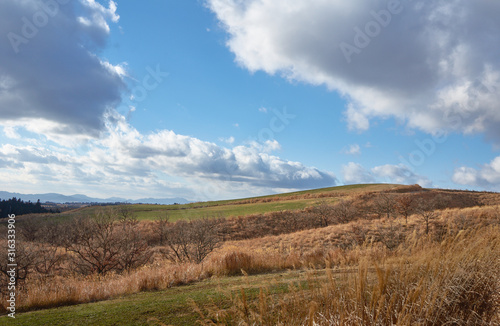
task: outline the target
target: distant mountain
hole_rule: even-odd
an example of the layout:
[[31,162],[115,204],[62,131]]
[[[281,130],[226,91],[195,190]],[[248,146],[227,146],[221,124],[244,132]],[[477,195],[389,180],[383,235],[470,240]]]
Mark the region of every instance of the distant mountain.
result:
[[39,194],[27,194],[13,193],[4,191],[0,191],[0,199],[9,199],[15,197],[27,202],[27,201],[36,202],[39,198],[42,203],[48,202],[61,203],[114,203],[118,202],[129,203],[134,203],[155,204],[168,205],[176,203],[181,204],[189,203],[189,201],[183,198],[148,198],[133,200],[116,197],[106,198],[105,199],[89,197],[81,194],[77,194],[70,196],[55,193]]

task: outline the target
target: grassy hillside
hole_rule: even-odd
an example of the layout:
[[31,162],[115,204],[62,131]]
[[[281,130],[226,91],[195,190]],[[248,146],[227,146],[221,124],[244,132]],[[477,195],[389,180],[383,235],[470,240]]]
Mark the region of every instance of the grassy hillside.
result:
[[[69,213],[75,215],[96,214],[98,224],[78,224],[74,222],[40,224],[23,230],[23,223],[19,223],[20,249],[29,254],[26,259],[46,256],[45,260],[32,260],[30,276],[20,288],[16,321],[0,316],[0,325],[227,325],[253,324],[275,325],[280,321],[287,325],[356,325],[346,321],[363,320],[364,325],[402,324],[441,324],[457,320],[462,324],[479,325],[500,322],[500,280],[496,272],[500,267],[500,194],[492,193],[424,189],[417,187],[390,185],[355,185],[236,200],[168,206],[144,205],[127,205],[143,220],[106,219],[119,212],[90,207]],[[108,248],[119,248],[118,255],[136,252],[136,256],[122,256],[136,259],[149,254],[151,259],[106,273],[78,269],[87,261],[78,258],[78,250],[85,249],[86,243],[72,246],[80,234],[98,235],[104,225],[104,238],[87,238],[99,248],[106,238],[115,240],[105,243]],[[190,255],[213,241],[217,243],[199,261],[174,250],[184,250]],[[406,217],[401,210],[401,203],[411,198],[412,210]],[[162,214],[168,214],[170,223],[154,220]],[[222,215],[228,219],[204,220],[199,218]],[[52,262],[58,269],[42,271]]]
[[[280,194],[241,199],[201,202],[179,205],[160,205],[140,204],[130,205],[130,207],[139,220],[155,220],[163,217],[168,216],[171,221],[196,219],[206,217],[231,217],[244,216],[254,214],[260,214],[284,210],[295,210],[302,209],[313,206],[320,201],[324,201],[332,203],[340,197],[360,192],[375,191],[379,191],[401,187],[400,185],[384,184],[362,184],[325,188]],[[90,214],[98,208],[94,207],[89,207],[77,210],[78,214]]]

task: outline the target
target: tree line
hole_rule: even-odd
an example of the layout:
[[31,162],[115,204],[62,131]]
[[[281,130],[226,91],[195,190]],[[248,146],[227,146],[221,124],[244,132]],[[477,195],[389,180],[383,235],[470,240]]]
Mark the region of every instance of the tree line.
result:
[[7,218],[9,214],[22,215],[34,213],[53,213],[54,211],[46,209],[41,204],[39,199],[35,204],[30,201],[26,202],[13,196],[13,199],[3,200],[0,201],[0,218]]

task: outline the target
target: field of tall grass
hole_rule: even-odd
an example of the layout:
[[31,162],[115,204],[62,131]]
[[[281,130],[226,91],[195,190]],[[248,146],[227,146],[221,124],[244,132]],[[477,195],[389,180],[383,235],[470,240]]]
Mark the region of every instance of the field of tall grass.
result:
[[[261,288],[257,295],[248,296],[243,283],[241,290],[225,293],[229,306],[192,304],[200,316],[199,324],[208,325],[494,325],[499,324],[500,300],[500,210],[498,194],[455,192],[432,192],[410,188],[391,192],[364,192],[344,196],[335,204],[322,201],[307,209],[252,215],[240,218],[173,222],[165,220],[153,221],[139,221],[129,218],[130,211],[113,212],[121,216],[111,222],[105,219],[107,213],[98,216],[99,224],[89,224],[83,219],[67,225],[43,223],[36,228],[26,228],[23,239],[28,245],[23,250],[39,256],[48,255],[46,260],[33,260],[26,279],[20,279],[16,310],[20,312],[105,300],[139,292],[163,290],[212,278],[224,278],[239,275],[254,275],[290,270],[305,271],[305,278],[290,284],[286,291],[273,292],[273,283]],[[88,253],[79,236],[86,230],[104,232],[105,237],[116,242],[116,248],[107,252],[97,246],[94,254],[117,263],[111,267],[85,263],[81,258]],[[404,217],[395,210],[389,212],[384,204],[388,199],[395,200],[408,194],[415,197],[422,205],[437,197],[442,204],[416,208]],[[84,239],[98,245],[106,239],[90,237]],[[70,224],[75,228],[73,233],[67,230]],[[2,305],[7,295],[2,291]],[[344,211],[347,206],[356,211]],[[204,246],[211,246],[207,252]]]
[[410,236],[394,252],[374,255],[370,246],[356,249],[356,262],[348,265],[342,263],[335,265],[326,260],[325,274],[311,268],[303,281],[290,284],[287,294],[277,296],[269,291],[271,285],[261,288],[259,296],[252,301],[248,300],[245,291],[228,295],[234,304],[225,310],[215,306],[196,307],[202,319],[201,325],[500,325],[500,228],[495,226],[473,228],[447,234],[440,243],[429,237]]

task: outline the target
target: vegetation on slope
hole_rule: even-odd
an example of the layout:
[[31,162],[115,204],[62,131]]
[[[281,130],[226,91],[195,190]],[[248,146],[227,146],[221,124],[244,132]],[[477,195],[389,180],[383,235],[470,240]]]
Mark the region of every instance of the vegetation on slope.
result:
[[[331,191],[325,195],[321,192],[294,194],[302,196],[314,196],[312,206],[299,210],[287,210],[249,215],[232,218],[207,218],[175,221],[163,218],[153,221],[138,221],[129,206],[94,211],[91,216],[81,216],[75,220],[54,222],[38,217],[25,218],[19,225],[20,246],[19,252],[24,274],[19,280],[18,312],[112,299],[145,291],[160,291],[198,282],[215,277],[230,282],[225,276],[248,274],[256,275],[285,270],[300,271],[312,268],[321,270],[320,275],[332,270],[336,276],[336,285],[361,286],[359,276],[365,276],[363,297],[370,305],[359,308],[366,302],[358,302],[355,310],[343,309],[352,316],[369,306],[371,313],[383,314],[379,308],[394,301],[400,302],[409,288],[401,287],[400,296],[390,297],[385,292],[384,300],[372,293],[380,284],[376,278],[383,274],[397,284],[398,277],[437,263],[432,258],[443,252],[451,258],[457,246],[445,247],[459,235],[468,241],[467,249],[485,245],[480,238],[489,238],[489,250],[498,257],[497,239],[499,235],[500,213],[498,194],[422,189],[418,187],[386,186],[378,191],[343,190],[332,197]],[[328,312],[335,319],[334,308],[326,308],[333,294],[315,298],[318,308],[304,303],[332,286],[326,276],[314,280],[315,287],[302,288],[307,279],[287,288],[280,285],[277,293],[267,290],[275,287],[272,283],[264,284],[261,291],[253,284],[240,285],[255,289],[247,300],[246,316],[238,308],[245,304],[232,292],[222,297],[220,304],[197,302],[198,312],[204,323],[241,323],[265,316],[257,308],[267,311],[286,310],[286,304],[295,295],[303,296],[305,301],[294,303],[301,308],[288,324],[326,323]],[[146,323],[173,323],[159,312],[156,305],[150,302],[154,307]],[[489,255],[476,264],[487,273],[498,267]],[[463,259],[463,263],[450,263],[448,276],[457,277],[460,268],[471,262]],[[427,284],[440,278],[437,274],[430,281],[416,271],[412,282]],[[285,320],[283,316],[268,313],[265,318],[269,325]],[[216,320],[211,314],[217,310],[229,319]],[[396,313],[400,324],[405,324],[402,310]],[[440,299],[443,293],[434,291],[431,296]],[[374,325],[386,323],[372,316]],[[497,300],[491,309],[498,313]],[[290,202],[302,199],[288,196]],[[350,293],[345,292],[341,298],[349,298]],[[234,205],[250,205],[241,201]],[[151,300],[156,300],[156,294],[151,294]],[[354,275],[359,275],[354,280],[348,279]],[[282,292],[291,292],[291,298]],[[476,313],[479,308],[472,304]],[[97,309],[93,304],[88,309]]]

